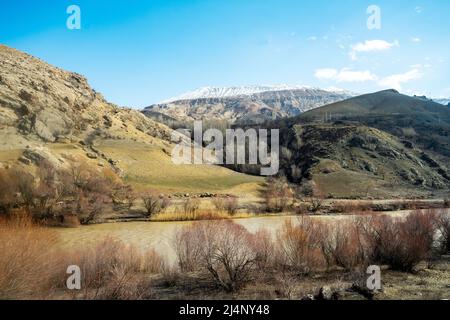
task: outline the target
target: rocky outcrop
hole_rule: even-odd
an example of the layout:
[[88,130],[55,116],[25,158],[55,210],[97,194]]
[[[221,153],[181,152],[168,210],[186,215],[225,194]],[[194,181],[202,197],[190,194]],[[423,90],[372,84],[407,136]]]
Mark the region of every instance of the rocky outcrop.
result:
[[62,70],[22,52],[0,45],[0,68],[1,72],[0,91],[0,129],[10,127],[17,129],[18,133],[31,139],[46,142],[55,142],[61,136],[75,136],[84,139],[94,132],[101,132],[105,135],[112,135],[127,138],[137,132],[141,133],[141,137],[145,140],[145,135],[168,141],[170,137],[170,129],[147,118],[137,111],[130,109],[124,109],[107,102],[101,95],[90,87],[86,79],[79,74]]

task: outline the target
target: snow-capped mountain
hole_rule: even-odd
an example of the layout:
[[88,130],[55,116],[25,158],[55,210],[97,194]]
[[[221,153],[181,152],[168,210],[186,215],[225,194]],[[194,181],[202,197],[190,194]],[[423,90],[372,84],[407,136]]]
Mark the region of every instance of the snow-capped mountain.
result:
[[[285,91],[300,90],[312,92],[315,91],[323,91],[322,89],[305,86],[293,86],[281,84],[282,85],[264,85],[242,86],[220,87],[204,87],[193,90],[160,102],[160,104],[165,104],[177,101],[188,100],[215,98],[225,98],[243,96],[249,96],[260,93],[266,92]],[[325,91],[354,95],[350,92],[336,88],[331,88]]]
[[201,120],[225,120],[232,123],[256,123],[268,120],[295,116],[311,109],[347,99],[357,94],[338,89],[327,90],[303,86],[276,85],[272,86],[215,87],[205,87],[145,108],[143,113],[154,119],[167,122]]

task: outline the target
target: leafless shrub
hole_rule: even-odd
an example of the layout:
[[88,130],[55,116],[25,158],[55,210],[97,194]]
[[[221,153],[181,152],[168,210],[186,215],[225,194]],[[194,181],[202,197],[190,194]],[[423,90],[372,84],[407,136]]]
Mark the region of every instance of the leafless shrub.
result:
[[200,201],[197,199],[189,198],[185,200],[182,205],[183,212],[187,215],[194,215],[197,213],[200,206]]
[[316,213],[320,211],[323,207],[324,199],[320,197],[311,197],[307,200],[309,204],[309,211]]
[[267,269],[273,265],[274,261],[274,254],[275,248],[272,237],[269,231],[265,229],[261,229],[256,232],[254,236],[254,240],[255,248],[257,254],[257,258],[256,263],[259,270],[263,270]]
[[450,208],[450,198],[446,198],[445,200],[444,198],[444,208]]
[[320,224],[307,217],[303,217],[298,220],[296,224],[291,220],[286,221],[280,231],[279,230],[277,241],[279,253],[279,263],[284,267],[292,268],[303,273],[308,273],[313,269],[325,264],[320,249],[320,239],[322,230]]
[[275,289],[275,293],[280,297],[284,299],[292,300],[295,298],[296,290],[296,284],[297,280],[293,274],[285,270],[281,270],[275,277],[276,285]]
[[141,196],[142,199],[145,207],[147,211],[147,216],[150,217],[163,211],[170,205],[170,200],[166,197],[157,194],[153,192],[147,192]]
[[265,204],[267,212],[282,212],[286,210],[292,206],[293,200],[293,192],[285,178],[269,178],[267,181],[267,188],[264,195],[265,197]]
[[369,238],[373,252],[373,259],[381,263],[390,265],[392,269],[402,271],[411,271],[414,266],[421,261],[429,259],[433,250],[434,238],[436,231],[435,216],[432,210],[421,211],[419,210],[410,214],[403,220],[384,217],[378,219],[372,222]]
[[137,196],[133,189],[130,185],[126,185],[120,184],[118,186],[114,188],[113,195],[112,193],[113,203],[117,206],[122,206],[129,210],[133,207],[134,203],[137,198]]
[[124,267],[118,266],[120,267],[114,267],[111,273],[111,276],[107,283],[100,290],[96,291],[95,299],[108,300],[132,300],[151,299],[153,298],[152,283],[140,274],[134,273]]
[[[180,266],[185,266],[190,264],[180,262],[182,261],[192,261],[192,258],[198,256],[198,268],[210,274],[216,284],[228,291],[235,291],[242,287],[250,278],[258,259],[254,236],[248,232],[245,228],[230,221],[224,220],[213,222],[197,222],[180,231],[184,234],[181,238],[190,239],[190,248],[186,246],[180,250],[176,248],[177,254],[184,253],[178,256]],[[187,259],[188,256],[191,260]]]
[[173,246],[177,255],[179,269],[183,272],[188,272],[195,271],[200,269],[201,247],[200,239],[199,238],[200,234],[194,230],[190,227],[186,227],[179,230],[175,235],[173,243]]
[[212,203],[215,208],[218,212],[224,212],[225,210],[225,198],[221,197],[217,197],[212,199]]
[[325,196],[321,189],[317,185],[317,184],[312,181],[309,181],[304,183],[298,188],[296,197],[302,201],[302,202],[307,204],[306,210],[313,213],[316,213],[323,209],[325,198]]
[[436,217],[437,227],[440,234],[440,241],[439,241],[441,252],[446,253],[450,252],[450,215],[448,211],[444,209],[438,212]]
[[163,269],[161,274],[163,282],[166,287],[174,287],[179,283],[180,279],[181,276],[179,272],[176,268],[172,266],[166,265]]
[[236,197],[217,197],[212,200],[212,202],[215,208],[218,212],[225,212],[229,214],[230,215],[235,215],[238,209],[238,201]]
[[12,208],[18,205],[18,199],[17,195],[19,191],[17,182],[14,176],[10,170],[0,169],[0,214],[8,214]]
[[112,191],[116,183],[116,176],[108,170],[100,171],[84,162],[74,159],[70,167],[66,180],[65,185],[69,187],[69,197],[65,199],[63,211],[67,214],[71,214],[77,216],[81,224],[88,224],[96,220],[97,216],[108,209],[112,207]]
[[332,224],[322,225],[320,241],[320,246],[328,267],[335,265],[350,271],[353,271],[357,269],[363,269],[369,265],[371,254],[371,252],[363,233],[361,224],[364,221],[353,221],[349,222],[339,222]]
[[308,205],[305,203],[300,203],[294,207],[294,210],[295,214],[300,215],[304,215],[309,213],[309,205]]
[[[151,250],[144,252],[131,245],[127,245],[115,238],[108,237],[99,241],[94,245],[80,249],[66,256],[66,265],[74,264],[80,266],[82,275],[82,289],[81,298],[86,299],[133,299],[138,298],[145,293],[138,290],[133,293],[132,284],[145,288],[146,283],[142,274],[153,274],[162,272],[164,265],[164,261],[155,251]],[[66,277],[62,274],[62,278]]]

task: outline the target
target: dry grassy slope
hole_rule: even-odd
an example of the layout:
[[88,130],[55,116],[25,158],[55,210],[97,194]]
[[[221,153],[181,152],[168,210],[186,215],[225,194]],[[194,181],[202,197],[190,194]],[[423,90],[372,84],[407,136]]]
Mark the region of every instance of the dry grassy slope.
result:
[[359,96],[318,108],[307,112],[299,116],[300,119],[305,119],[310,120],[315,119],[323,119],[326,113],[332,116],[339,117],[345,115],[361,116],[391,114],[389,115],[402,114],[406,114],[425,115],[427,118],[450,117],[450,108],[432,101],[416,97],[412,97],[401,94],[394,90],[386,90],[378,92]]
[[325,194],[329,193],[341,197],[371,195],[389,197],[395,196],[446,195],[450,187],[450,109],[426,99],[401,95],[393,89],[360,96],[312,110],[294,118],[286,119],[267,124],[270,128],[282,128],[283,149],[281,162],[283,169],[292,180],[298,181],[304,178],[312,179],[319,184]]
[[[429,194],[434,191],[450,189],[450,177],[446,176],[444,167],[437,167],[424,159],[421,149],[411,149],[407,147],[396,137],[384,131],[357,124],[308,124],[306,125],[296,125],[282,132],[286,149],[291,150],[288,158],[284,152],[281,162],[283,169],[291,179],[311,178],[316,183],[325,195],[331,194],[338,197],[364,196],[392,197],[397,196],[410,196]],[[303,175],[295,176],[295,169]]]
[[[173,165],[168,154],[171,149],[170,139],[171,129],[146,117],[138,111],[120,108],[108,102],[97,92],[90,88],[85,78],[77,74],[59,69],[27,54],[0,44],[0,167],[24,162],[31,168],[34,157],[44,157],[59,165],[64,166],[69,158],[77,156],[101,167],[112,166],[123,174],[125,179],[141,188],[153,187],[158,189],[198,191],[224,190],[238,186],[243,183],[257,183],[261,180],[218,167],[204,166],[188,166],[183,168]],[[22,157],[22,162],[17,161]]]

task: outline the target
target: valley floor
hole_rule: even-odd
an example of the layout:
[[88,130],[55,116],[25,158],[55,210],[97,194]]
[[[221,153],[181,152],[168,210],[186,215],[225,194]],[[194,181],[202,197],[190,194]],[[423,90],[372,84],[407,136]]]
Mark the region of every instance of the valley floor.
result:
[[[165,277],[155,278],[152,299],[182,299],[192,300],[213,299],[226,300],[230,299],[243,300],[274,300],[278,299],[297,300],[324,299],[339,300],[450,300],[450,256],[444,256],[433,265],[424,267],[412,274],[384,269],[381,274],[382,289],[373,293],[369,292],[363,285],[355,287],[355,282],[364,283],[366,278],[364,274],[352,273],[337,270],[307,275],[299,275],[294,273],[278,274],[269,273],[259,277],[247,285],[242,291],[232,294],[226,293],[220,289],[210,286],[209,279],[194,274],[186,275],[178,279],[176,283],[168,286]],[[325,297],[319,293],[324,290],[329,291],[330,297]]]
[[[369,292],[365,284],[368,276],[364,269],[357,268],[347,271],[337,266],[315,268],[307,272],[294,268],[280,268],[269,265],[257,267],[241,289],[230,292],[218,286],[208,273],[202,272],[181,271],[177,266],[180,253],[174,243],[182,230],[192,230],[192,222],[140,222],[100,224],[73,228],[53,228],[34,226],[26,221],[10,222],[0,221],[0,247],[2,254],[0,258],[0,298],[19,299],[149,299],[153,300],[190,299],[194,300],[213,299],[260,299],[264,300],[279,299],[306,300],[317,299],[335,300],[376,299],[396,299],[421,300],[450,299],[450,255],[436,255],[415,265],[411,272],[394,271],[387,266],[381,266],[382,291]],[[358,221],[355,215],[335,215],[310,217],[275,216],[243,219],[237,219],[228,223],[222,222],[217,228],[227,227],[239,237],[240,232],[266,237],[270,243],[265,252],[278,257],[278,247],[290,233],[301,231],[294,226],[333,225],[349,226]],[[88,288],[78,291],[63,289],[67,278],[66,267],[74,264],[83,266],[83,284]],[[392,222],[397,218],[408,217],[412,211],[390,212],[388,219]],[[414,213],[420,219],[430,219],[434,212],[425,210]],[[450,213],[448,209],[443,211],[439,208],[438,212],[443,217]],[[208,229],[219,223],[208,223]],[[303,240],[294,234],[295,242]],[[35,273],[27,272],[32,267]],[[37,276],[40,281],[31,281]]]

